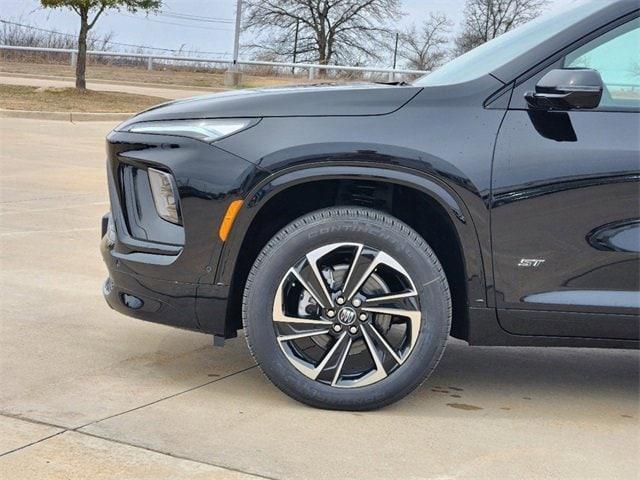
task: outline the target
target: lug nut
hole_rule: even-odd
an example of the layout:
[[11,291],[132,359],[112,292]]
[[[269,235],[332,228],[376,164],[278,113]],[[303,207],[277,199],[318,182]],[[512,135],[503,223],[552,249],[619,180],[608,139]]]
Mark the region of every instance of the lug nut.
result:
[[326,313],[327,315],[327,316],[331,318],[335,316],[336,312],[334,310],[330,309],[329,310],[328,309]]
[[333,330],[336,332],[340,332],[342,330],[342,326],[339,324],[334,324],[333,326]]
[[352,303],[354,307],[360,307],[362,303],[363,302],[359,299],[358,298],[354,299]]
[[352,334],[358,333],[357,332],[358,330],[356,326],[352,326],[349,328],[349,332]]
[[365,321],[369,318],[368,317],[366,313],[361,313],[359,316],[359,320],[361,321]]
[[336,300],[337,303],[341,305],[345,303],[345,299],[342,297],[338,297]]

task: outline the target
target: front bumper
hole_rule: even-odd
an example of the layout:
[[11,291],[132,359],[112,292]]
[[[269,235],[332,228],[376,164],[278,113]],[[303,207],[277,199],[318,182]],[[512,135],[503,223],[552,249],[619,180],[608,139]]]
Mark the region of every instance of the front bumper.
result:
[[[110,307],[123,314],[145,320],[228,337],[235,336],[237,322],[229,322],[227,316],[229,286],[216,283],[217,264],[224,244],[217,235],[219,225],[229,204],[243,195],[242,186],[255,169],[254,165],[215,147],[195,140],[161,136],[112,132],[107,139],[108,162],[107,167],[111,212],[102,218],[101,253],[110,275],[103,287],[103,294]],[[174,224],[167,229],[153,217],[151,226],[149,210],[144,210],[146,190],[134,188],[137,180],[127,183],[128,169],[138,169],[141,179],[149,166],[171,172],[177,184],[183,223],[177,236]]]
[[103,286],[103,294],[109,306],[120,313],[136,318],[192,330],[202,330],[195,315],[197,294],[197,285],[186,283],[156,279],[135,273],[128,266],[128,262],[122,260],[113,255],[113,224],[111,213],[104,215],[102,223],[103,227],[101,246],[101,252],[109,273],[108,277]]

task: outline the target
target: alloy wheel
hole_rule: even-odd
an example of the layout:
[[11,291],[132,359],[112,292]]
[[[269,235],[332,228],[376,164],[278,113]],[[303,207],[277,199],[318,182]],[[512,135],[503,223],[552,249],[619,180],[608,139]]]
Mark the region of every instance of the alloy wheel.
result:
[[361,387],[379,382],[395,372],[410,356],[419,334],[422,321],[422,315],[417,291],[411,277],[399,262],[386,252],[361,243],[335,243],[312,250],[294,264],[282,278],[275,295],[272,314],[277,343],[289,362],[299,371],[310,379],[339,388]]

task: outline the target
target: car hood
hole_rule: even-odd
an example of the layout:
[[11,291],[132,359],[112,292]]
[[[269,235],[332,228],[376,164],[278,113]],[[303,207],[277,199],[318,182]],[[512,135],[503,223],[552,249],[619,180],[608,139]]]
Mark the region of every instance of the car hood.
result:
[[414,97],[421,89],[420,87],[376,84],[354,84],[350,85],[327,85],[238,90],[189,98],[159,105],[136,115],[121,126],[144,121],[211,118],[318,116],[348,116],[381,115],[393,112],[401,107]]

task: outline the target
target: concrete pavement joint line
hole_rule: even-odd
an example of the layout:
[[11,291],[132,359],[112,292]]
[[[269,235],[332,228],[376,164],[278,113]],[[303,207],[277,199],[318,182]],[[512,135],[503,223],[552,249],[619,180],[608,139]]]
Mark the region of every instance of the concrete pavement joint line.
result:
[[124,441],[99,435],[94,433],[83,431],[80,429],[135,411],[198,389],[245,372],[257,367],[257,365],[250,366],[224,376],[170,395],[136,407],[77,427],[69,428],[54,424],[31,419],[18,415],[4,413],[0,413],[0,415],[28,422],[63,429],[61,431],[42,439],[4,453],[0,454],[0,458],[4,456],[61,434],[67,432],[73,432],[107,441],[141,449],[179,459],[199,463],[213,467],[220,468],[271,480],[278,480],[274,477],[269,477],[256,473],[240,470],[236,468],[220,465],[166,452]]
[[70,430],[68,427],[38,420],[29,418],[18,414],[14,414],[6,412],[0,412],[0,416],[4,416],[5,417],[23,421],[29,423],[45,426],[53,428],[57,428],[65,430],[65,431]]
[[144,408],[160,402],[192,391],[245,372],[257,367],[257,365],[253,365],[246,368],[229,374],[190,388],[153,401],[100,419],[74,427],[69,427],[26,417],[22,415],[5,412],[0,412],[0,416],[2,416],[23,421],[30,423],[56,428],[62,429],[65,431],[77,431],[82,434],[86,432],[79,432],[79,430],[97,423]]
[[112,415],[101,419],[96,420],[80,426],[76,427],[70,430],[77,431],[83,428],[135,411],[187,393],[234,376],[245,372],[257,367],[257,365],[253,365],[246,368],[215,379],[207,382],[167,396],[139,406]]
[[145,450],[178,459],[185,460],[227,470],[271,480],[279,480],[275,478],[252,472],[187,457],[121,440],[116,439],[81,430],[81,429],[115,417],[141,409],[195,390],[231,377],[248,371],[258,366],[256,364],[251,366],[224,376],[176,393],[134,408],[100,419],[77,427],[71,428],[64,427],[46,422],[30,419],[19,415],[4,413],[0,413],[1,415],[31,423],[62,429],[61,431],[39,440],[4,453],[0,454],[1,457],[26,448],[66,432],[72,432],[107,441]]
[[[94,433],[81,431],[77,429],[83,427],[68,428],[45,422],[26,418],[19,415],[4,413],[0,413],[0,415],[34,424],[47,426],[61,429],[61,431],[38,440],[14,449],[0,454],[0,458],[2,457],[29,447],[67,432],[72,432],[110,442],[132,447],[178,459],[185,460],[214,467],[271,480],[279,480],[274,477],[270,477],[260,474],[241,470],[233,467],[220,465],[179,455],[124,441],[99,435]],[[227,376],[234,375],[235,373]]]
[[62,430],[64,431],[57,432],[51,435],[45,437],[36,441],[30,443],[6,452],[0,453],[0,458],[10,454],[24,449],[52,438],[66,432],[68,430]]
[[77,433],[91,437],[119,444],[136,448],[182,460],[185,460],[223,469],[270,480],[280,480],[275,477],[271,477],[256,473],[214,463],[190,458],[188,457],[136,444],[88,432],[73,430],[71,430]]

